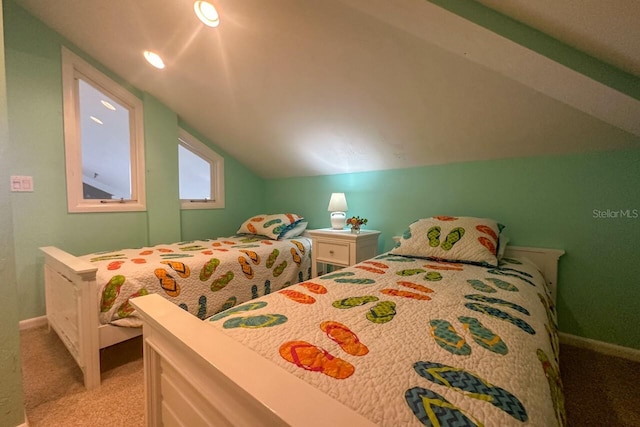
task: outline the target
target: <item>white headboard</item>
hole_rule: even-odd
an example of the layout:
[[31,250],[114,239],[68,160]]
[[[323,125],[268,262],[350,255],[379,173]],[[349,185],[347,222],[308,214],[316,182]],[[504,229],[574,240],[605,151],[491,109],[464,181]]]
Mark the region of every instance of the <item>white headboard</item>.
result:
[[527,259],[536,265],[543,275],[545,279],[553,300],[555,304],[557,293],[558,260],[566,251],[558,249],[539,248],[512,246],[507,246],[505,252],[505,256],[510,257],[523,258]]
[[[505,253],[505,257],[526,258],[538,267],[545,279],[554,303],[556,302],[557,292],[558,260],[566,251],[557,249],[511,246],[507,246]],[[397,242],[402,238],[399,236],[393,236],[394,242]]]

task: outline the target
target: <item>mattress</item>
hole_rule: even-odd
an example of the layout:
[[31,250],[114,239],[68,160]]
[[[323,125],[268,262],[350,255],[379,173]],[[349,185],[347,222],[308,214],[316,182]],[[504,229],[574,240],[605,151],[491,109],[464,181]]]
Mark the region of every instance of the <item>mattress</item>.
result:
[[143,325],[141,320],[129,302],[130,298],[155,293],[159,294],[196,316],[203,319],[223,310],[249,300],[281,289],[309,278],[311,268],[311,239],[300,236],[293,239],[271,240],[253,236],[239,235],[211,240],[198,240],[140,248],[90,254],[79,257],[97,266],[97,287],[99,292],[100,310],[99,319],[102,324],[136,327]]
[[528,260],[503,258],[498,268],[403,257],[387,253],[368,261],[298,284],[226,310],[209,318],[207,323],[379,425],[548,426],[565,424],[564,407],[558,365],[558,341],[555,309],[541,273]]

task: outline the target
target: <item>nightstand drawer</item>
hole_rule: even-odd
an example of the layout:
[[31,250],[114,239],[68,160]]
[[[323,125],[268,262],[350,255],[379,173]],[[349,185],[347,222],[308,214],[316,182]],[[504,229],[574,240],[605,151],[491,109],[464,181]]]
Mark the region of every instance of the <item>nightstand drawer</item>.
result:
[[334,264],[341,264],[347,266],[350,262],[350,248],[348,243],[339,243],[318,241],[316,245],[312,250],[317,251],[317,260],[320,262],[324,262]]
[[318,277],[318,264],[333,265],[339,267],[347,267],[373,257],[377,254],[379,231],[373,230],[364,230],[357,234],[352,233],[348,230],[320,229],[308,231],[308,235],[312,237],[312,278]]

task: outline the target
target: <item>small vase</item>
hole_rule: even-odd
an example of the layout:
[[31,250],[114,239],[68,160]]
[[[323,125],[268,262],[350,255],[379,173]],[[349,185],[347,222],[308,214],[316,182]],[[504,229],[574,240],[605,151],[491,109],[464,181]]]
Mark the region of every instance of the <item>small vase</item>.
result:
[[360,227],[358,226],[352,226],[351,229],[351,233],[354,234],[359,234],[360,232]]

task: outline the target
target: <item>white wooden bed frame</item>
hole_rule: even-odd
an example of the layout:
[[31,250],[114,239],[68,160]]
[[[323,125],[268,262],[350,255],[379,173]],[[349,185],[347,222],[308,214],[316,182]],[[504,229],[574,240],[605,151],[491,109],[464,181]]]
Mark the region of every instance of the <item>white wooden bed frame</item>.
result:
[[96,281],[97,267],[85,260],[79,258],[56,247],[49,246],[39,248],[44,254],[44,274],[47,321],[50,329],[54,329],[78,364],[83,373],[85,387],[89,390],[100,386],[100,350],[135,337],[142,335],[142,328],[116,326],[109,324],[101,324],[99,320],[99,299]]
[[[193,426],[372,426],[371,422],[352,410],[229,337],[157,295],[149,295],[131,300],[143,319],[146,426]],[[558,260],[565,252],[561,250],[518,247],[508,247],[505,255],[529,259],[542,271],[555,299]]]
[[46,307],[46,314],[49,327],[54,329],[78,364],[83,373],[85,388],[90,389],[100,386],[100,350],[120,342],[142,335],[142,328],[130,328],[99,324],[99,302],[96,281],[97,267],[56,247],[43,247],[39,249],[44,253],[44,272]]

